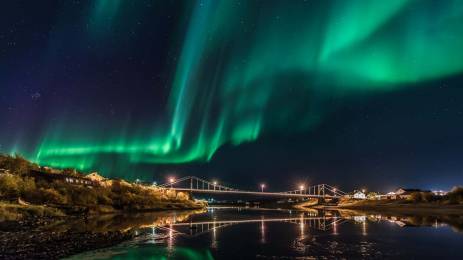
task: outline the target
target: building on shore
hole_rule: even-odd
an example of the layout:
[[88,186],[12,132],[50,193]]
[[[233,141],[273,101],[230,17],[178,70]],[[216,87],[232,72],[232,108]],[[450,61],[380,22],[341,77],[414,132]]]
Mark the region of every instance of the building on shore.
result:
[[75,185],[90,186],[99,186],[99,183],[83,176],[78,176],[75,174],[53,173],[45,171],[33,170],[31,170],[29,174],[32,177],[43,180],[48,182],[59,181],[60,181]]
[[362,191],[355,191],[353,195],[351,196],[355,199],[366,199],[366,194]]
[[447,195],[448,192],[447,191],[439,190],[435,190],[431,192],[436,196],[443,196]]
[[432,191],[412,188],[398,188],[396,191],[390,192],[386,194],[382,195],[378,195],[379,199],[387,199],[391,200],[404,199],[411,199],[412,195],[412,194],[422,192],[426,193],[430,193]]

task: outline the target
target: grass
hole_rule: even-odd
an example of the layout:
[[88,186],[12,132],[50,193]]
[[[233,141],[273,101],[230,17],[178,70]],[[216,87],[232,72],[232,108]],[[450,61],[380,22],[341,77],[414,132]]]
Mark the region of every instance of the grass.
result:
[[58,209],[41,205],[22,205],[14,203],[2,201],[0,203],[0,221],[10,221],[17,220],[33,216],[42,217],[51,217],[66,216],[63,212]]
[[401,199],[403,200],[346,200],[340,203],[336,208],[344,209],[363,210],[380,213],[383,212],[411,214],[418,214],[416,215],[425,214],[463,214],[463,204],[459,203],[450,203],[448,198],[443,197],[437,200],[427,202],[423,201],[416,201]]

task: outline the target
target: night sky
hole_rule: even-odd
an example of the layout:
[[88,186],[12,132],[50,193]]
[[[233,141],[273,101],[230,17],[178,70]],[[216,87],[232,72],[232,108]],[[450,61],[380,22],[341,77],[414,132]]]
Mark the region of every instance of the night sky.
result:
[[371,190],[387,191],[399,186],[435,189],[448,189],[463,182],[463,2],[458,0],[434,1],[391,0],[387,1],[344,0],[330,1],[292,0],[213,1],[127,1],[117,0],[73,1],[14,1],[0,2],[0,152],[19,153],[39,164],[62,168],[73,167],[86,172],[97,170],[105,176],[163,182],[168,174],[179,177],[189,175],[215,179],[238,188],[257,189],[258,183],[265,182],[270,190],[290,190],[300,183],[327,183],[348,190],[365,187]]

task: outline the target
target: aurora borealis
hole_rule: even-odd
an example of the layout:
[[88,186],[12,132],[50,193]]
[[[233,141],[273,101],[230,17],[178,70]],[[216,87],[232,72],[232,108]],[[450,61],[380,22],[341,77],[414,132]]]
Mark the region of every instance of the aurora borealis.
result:
[[[442,81],[456,83],[463,70],[463,3],[457,0],[435,1],[392,0],[388,1],[343,0],[321,1],[140,1],[100,0],[91,2],[69,1],[55,1],[48,6],[19,1],[8,8],[11,12],[3,26],[6,33],[0,35],[4,50],[0,57],[0,75],[3,110],[0,114],[2,121],[12,123],[0,133],[0,150],[11,153],[18,152],[39,163],[57,167],[75,167],[84,171],[97,170],[109,175],[132,177],[153,175],[151,170],[131,172],[133,166],[179,165],[195,163],[210,164],[221,148],[235,149],[274,138],[281,139],[312,135],[310,140],[341,111],[348,107],[415,90],[419,97],[421,89],[442,87]],[[324,144],[306,142],[305,146],[315,150]],[[34,8],[35,4],[42,14],[29,15]],[[408,102],[410,106],[422,105],[414,102],[413,96]],[[328,139],[337,139],[341,136],[332,136]],[[455,104],[454,110],[462,108]]]

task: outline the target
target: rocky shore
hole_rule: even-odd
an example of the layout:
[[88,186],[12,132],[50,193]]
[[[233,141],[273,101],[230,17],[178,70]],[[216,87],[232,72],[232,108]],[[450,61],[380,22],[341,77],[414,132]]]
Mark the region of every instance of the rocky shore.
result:
[[57,259],[101,248],[113,246],[125,241],[135,238],[137,231],[153,227],[164,226],[173,221],[185,221],[194,214],[203,213],[206,209],[197,209],[195,210],[153,211],[149,212],[135,212],[119,214],[85,215],[74,216],[30,217],[19,220],[4,221],[0,221],[0,259]]
[[32,218],[24,221],[9,221],[1,222],[0,227],[0,259],[57,259],[90,250],[111,246],[132,238],[135,234],[129,230],[125,232],[121,231],[94,232],[88,231],[66,230],[62,231],[44,230],[42,228],[60,221],[67,221],[66,219],[46,218]]

